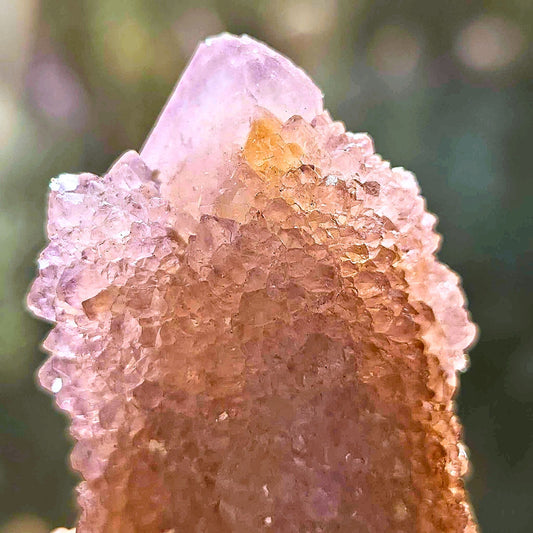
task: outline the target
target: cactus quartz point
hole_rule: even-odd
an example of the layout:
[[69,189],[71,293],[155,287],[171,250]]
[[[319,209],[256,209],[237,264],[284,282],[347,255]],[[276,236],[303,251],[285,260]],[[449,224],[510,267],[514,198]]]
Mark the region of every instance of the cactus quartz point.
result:
[[453,404],[458,372],[466,367],[465,351],[475,337],[457,276],[434,257],[440,240],[413,175],[380,159],[368,134],[352,134],[323,111],[321,92],[300,68],[252,38],[221,35],[201,44],[139,155],[131,150],[121,157],[102,178],[88,173],[61,176],[51,181],[47,230],[50,242],[39,258],[39,274],[27,298],[33,313],[56,324],[43,345],[50,354],[38,377],[72,419],[72,466],[81,473],[78,533],[235,532],[474,532],[476,528],[461,479],[469,466]]

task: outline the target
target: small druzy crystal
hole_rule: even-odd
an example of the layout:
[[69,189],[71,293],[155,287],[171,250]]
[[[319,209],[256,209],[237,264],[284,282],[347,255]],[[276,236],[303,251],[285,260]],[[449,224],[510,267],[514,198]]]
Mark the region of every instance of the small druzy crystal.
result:
[[434,257],[440,240],[413,175],[401,168],[393,169],[375,153],[369,135],[348,133],[323,110],[321,93],[311,80],[287,59],[250,38],[223,35],[201,44],[140,153],[126,152],[102,178],[91,174],[63,175],[51,181],[47,230],[50,242],[39,258],[39,274],[27,301],[35,314],[56,324],[43,345],[51,355],[38,374],[42,385],[54,393],[59,406],[70,414],[75,445],[71,465],[81,473],[79,533],[242,532],[474,532],[476,528],[461,479],[469,466],[453,404],[458,372],[466,367],[465,351],[475,338],[457,276]]

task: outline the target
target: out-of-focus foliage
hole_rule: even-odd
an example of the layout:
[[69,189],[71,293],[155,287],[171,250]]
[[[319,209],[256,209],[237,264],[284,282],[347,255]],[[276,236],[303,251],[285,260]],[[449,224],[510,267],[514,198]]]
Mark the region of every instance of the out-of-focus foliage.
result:
[[198,40],[223,30],[248,33],[284,52],[305,68],[325,91],[327,107],[353,131],[370,131],[383,156],[416,172],[429,205],[440,217],[439,228],[445,238],[440,256],[463,276],[473,315],[481,329],[481,340],[472,352],[472,369],[463,377],[459,404],[474,467],[469,489],[483,532],[529,532],[533,523],[533,324],[532,288],[533,191],[530,140],[533,121],[531,43],[533,4],[528,0],[449,2],[366,0],[269,0],[253,2],[241,0],[129,0],[19,0],[3,4],[0,26],[0,533],[42,533],[51,526],[72,524],[76,516],[72,489],[77,480],[66,465],[69,446],[64,417],[53,409],[51,399],[35,387],[34,372],[44,357],[38,347],[48,328],[25,313],[23,298],[34,273],[34,259],[44,244],[43,224],[48,180],[59,172],[102,172],[127,148],[139,148]]

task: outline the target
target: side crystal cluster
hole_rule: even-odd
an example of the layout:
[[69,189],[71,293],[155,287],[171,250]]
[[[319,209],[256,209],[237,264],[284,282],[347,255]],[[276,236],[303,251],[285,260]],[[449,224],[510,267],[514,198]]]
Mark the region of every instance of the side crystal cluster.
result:
[[281,532],[476,532],[461,477],[469,466],[453,404],[458,372],[466,367],[465,351],[476,335],[467,315],[458,277],[434,257],[440,242],[413,175],[380,159],[368,135],[348,133],[323,110],[321,94],[305,74],[283,57],[249,38],[224,35],[201,45],[141,153],[126,152],[102,178],[91,174],[63,175],[51,181],[47,235],[51,241],[39,258],[39,274],[27,299],[32,312],[56,325],[43,345],[51,355],[38,373],[42,385],[54,393],[59,407],[69,413],[75,445],[71,465],[81,473],[79,533],[245,532],[269,530]]

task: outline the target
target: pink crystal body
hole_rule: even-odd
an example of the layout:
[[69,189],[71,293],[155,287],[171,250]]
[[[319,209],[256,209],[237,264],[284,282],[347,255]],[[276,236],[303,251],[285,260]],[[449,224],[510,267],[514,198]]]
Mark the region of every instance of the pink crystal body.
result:
[[323,110],[321,93],[304,73],[280,55],[249,38],[224,35],[202,43],[140,153],[125,153],[102,178],[89,174],[60,176],[51,183],[48,225],[49,244],[39,258],[39,273],[27,301],[35,314],[56,324],[43,346],[51,355],[38,374],[43,385],[55,394],[58,405],[71,415],[74,446],[71,463],[85,478],[79,489],[80,519],[77,532],[242,532],[259,531],[472,532],[476,530],[461,479],[468,465],[453,404],[458,372],[466,367],[465,351],[475,337],[456,275],[434,257],[440,242],[413,175],[380,159],[368,135],[348,133]]

